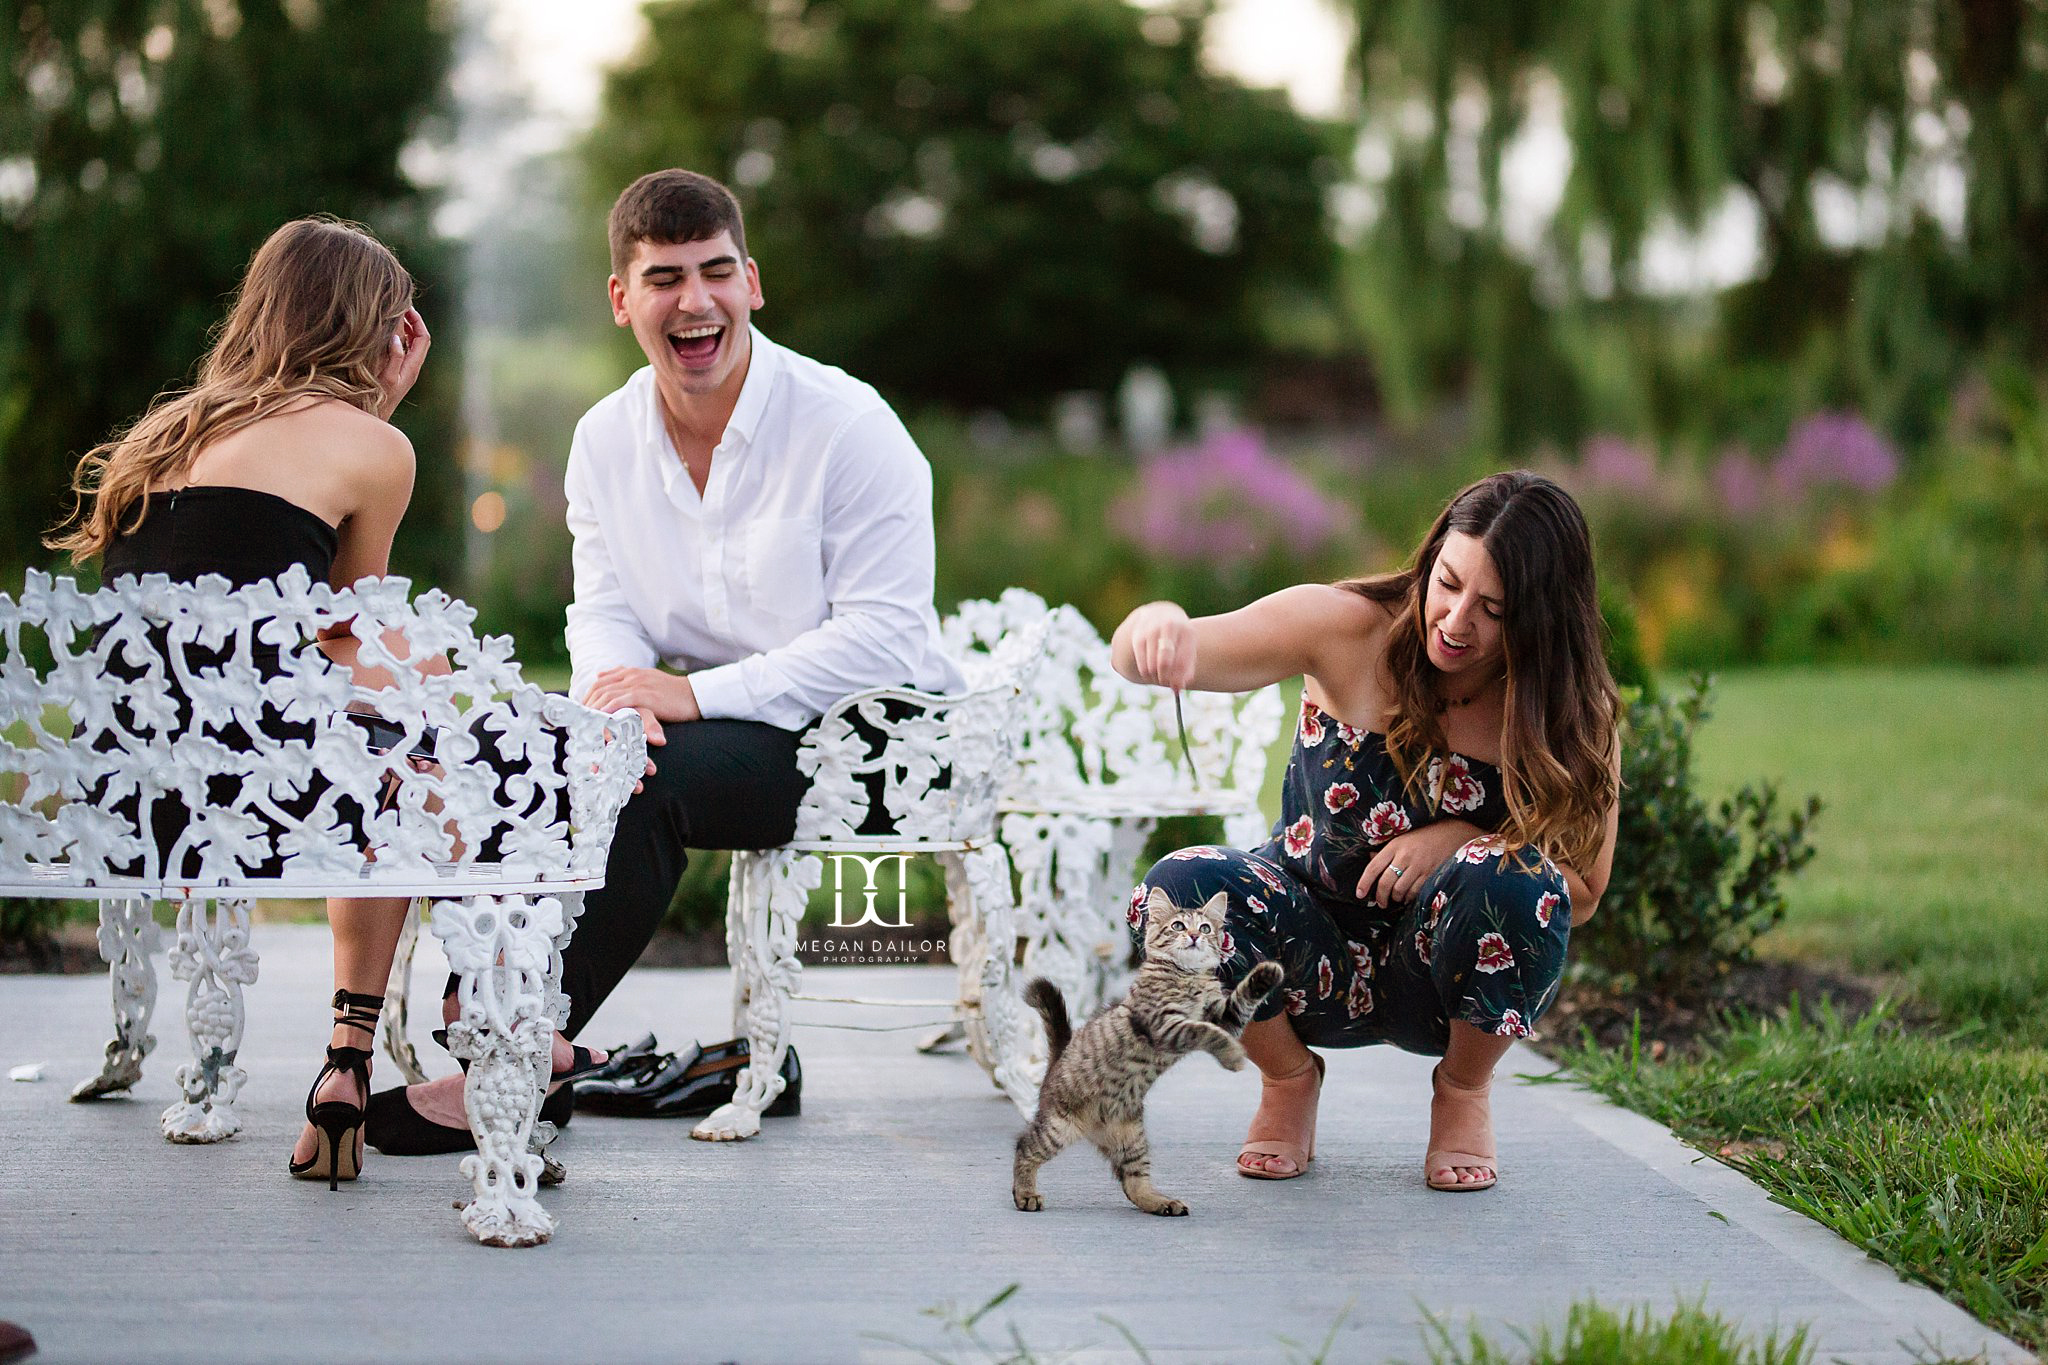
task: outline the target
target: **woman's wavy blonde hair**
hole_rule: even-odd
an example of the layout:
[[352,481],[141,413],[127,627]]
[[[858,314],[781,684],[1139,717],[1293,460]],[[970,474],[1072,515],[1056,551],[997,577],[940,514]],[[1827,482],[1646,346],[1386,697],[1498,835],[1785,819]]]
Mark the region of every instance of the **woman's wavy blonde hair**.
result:
[[1506,691],[1501,767],[1509,816],[1502,832],[1509,850],[1530,846],[1582,871],[1601,845],[1606,816],[1617,794],[1611,764],[1620,700],[1605,660],[1590,534],[1575,500],[1553,481],[1525,470],[1495,474],[1461,490],[1438,516],[1407,569],[1339,584],[1394,610],[1385,659],[1396,690],[1396,714],[1385,743],[1410,795],[1428,799],[1424,777],[1429,759],[1447,752],[1425,641],[1424,601],[1444,539],[1455,530],[1481,541],[1502,580]]
[[81,562],[103,553],[115,539],[140,527],[151,488],[178,481],[204,446],[309,398],[334,398],[374,414],[384,396],[380,376],[414,295],[414,281],[392,253],[363,226],[326,216],[294,220],[275,231],[256,252],[201,365],[197,385],[159,396],[141,418],[83,456],[73,479],[73,513],[44,542]]

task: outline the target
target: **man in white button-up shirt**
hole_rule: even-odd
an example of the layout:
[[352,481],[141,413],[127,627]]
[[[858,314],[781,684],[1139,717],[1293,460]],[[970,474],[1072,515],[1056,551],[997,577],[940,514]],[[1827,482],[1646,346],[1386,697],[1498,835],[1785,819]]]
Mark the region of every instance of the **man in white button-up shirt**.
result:
[[[933,603],[934,547],[929,466],[898,418],[871,386],[773,343],[749,325],[763,298],[736,201],[717,181],[675,169],[640,178],[621,195],[608,220],[613,270],[609,288],[616,324],[631,329],[650,363],[584,415],[573,437],[565,484],[574,550],[574,600],[566,613],[574,698],[601,709],[638,708],[651,746],[648,776],[619,819],[603,889],[590,895],[562,968],[572,1038],[638,958],[664,914],[685,866],[685,848],[768,848],[790,840],[806,782],[795,766],[799,731],[848,692],[896,684],[943,692],[963,685],[956,666],[941,652]],[[450,1151],[469,1145],[459,1089],[435,1084],[407,1091],[407,1104],[427,1122],[446,1126]],[[431,1148],[409,1131],[393,1143],[407,1151]]]

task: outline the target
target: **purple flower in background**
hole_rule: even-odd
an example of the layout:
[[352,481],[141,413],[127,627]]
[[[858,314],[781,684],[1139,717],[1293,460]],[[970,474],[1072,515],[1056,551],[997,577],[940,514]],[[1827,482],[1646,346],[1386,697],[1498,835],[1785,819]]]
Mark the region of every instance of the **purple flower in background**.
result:
[[1579,469],[1587,488],[1594,491],[1647,493],[1656,487],[1657,480],[1656,462],[1645,450],[1622,438],[1611,435],[1600,435],[1589,439],[1582,448]]
[[1133,491],[1119,500],[1111,515],[1116,526],[1149,552],[1174,560],[1230,564],[1258,560],[1278,543],[1305,551],[1317,548],[1340,532],[1345,513],[1299,472],[1270,453],[1256,431],[1239,429],[1220,432],[1197,445],[1163,452],[1144,461]]
[[1791,431],[1773,469],[1773,479],[1782,494],[1798,499],[1821,487],[1840,484],[1870,494],[1887,488],[1897,477],[1901,463],[1894,446],[1857,414],[1839,411],[1818,413],[1799,422]]
[[1747,449],[1738,446],[1729,448],[1718,458],[1711,475],[1712,485],[1724,513],[1734,516],[1750,516],[1762,509],[1769,491],[1769,477],[1761,464]]

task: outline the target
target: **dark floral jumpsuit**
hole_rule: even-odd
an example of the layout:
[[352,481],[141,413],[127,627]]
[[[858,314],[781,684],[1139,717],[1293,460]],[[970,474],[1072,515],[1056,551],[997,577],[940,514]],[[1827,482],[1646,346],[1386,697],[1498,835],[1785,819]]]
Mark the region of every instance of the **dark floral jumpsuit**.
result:
[[[1570,931],[1569,891],[1555,863],[1529,849],[1505,854],[1495,832],[1507,816],[1498,768],[1455,753],[1428,762],[1422,804],[1409,801],[1382,735],[1337,721],[1304,697],[1296,742],[1284,782],[1282,814],[1269,843],[1253,851],[1211,845],[1179,850],[1156,863],[1133,894],[1128,919],[1142,937],[1145,897],[1156,886],[1178,906],[1196,907],[1221,890],[1229,896],[1221,978],[1229,988],[1260,960],[1279,961],[1287,971],[1283,988],[1257,1013],[1260,1020],[1286,1013],[1303,1042],[1325,1048],[1387,1043],[1428,1056],[1445,1052],[1452,1018],[1501,1036],[1525,1037],[1557,993]],[[1486,830],[1428,873],[1410,902],[1387,909],[1361,900],[1356,889],[1366,866],[1386,840],[1435,820],[1456,817]]]

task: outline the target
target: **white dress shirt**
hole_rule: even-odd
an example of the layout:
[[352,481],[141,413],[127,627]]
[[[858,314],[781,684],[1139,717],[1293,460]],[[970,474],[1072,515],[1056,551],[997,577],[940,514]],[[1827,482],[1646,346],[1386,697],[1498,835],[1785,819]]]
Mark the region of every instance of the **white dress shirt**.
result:
[[940,693],[962,688],[961,673],[940,647],[933,597],[935,558],[930,468],[900,420],[871,386],[775,344],[755,329],[748,371],[700,495],[666,432],[650,366],[588,411],[576,427],[566,473],[567,521],[573,536],[574,600],[566,612],[574,697],[581,700],[603,668],[666,663],[689,674],[703,717],[756,720],[799,729],[848,693],[875,686],[906,685]]

